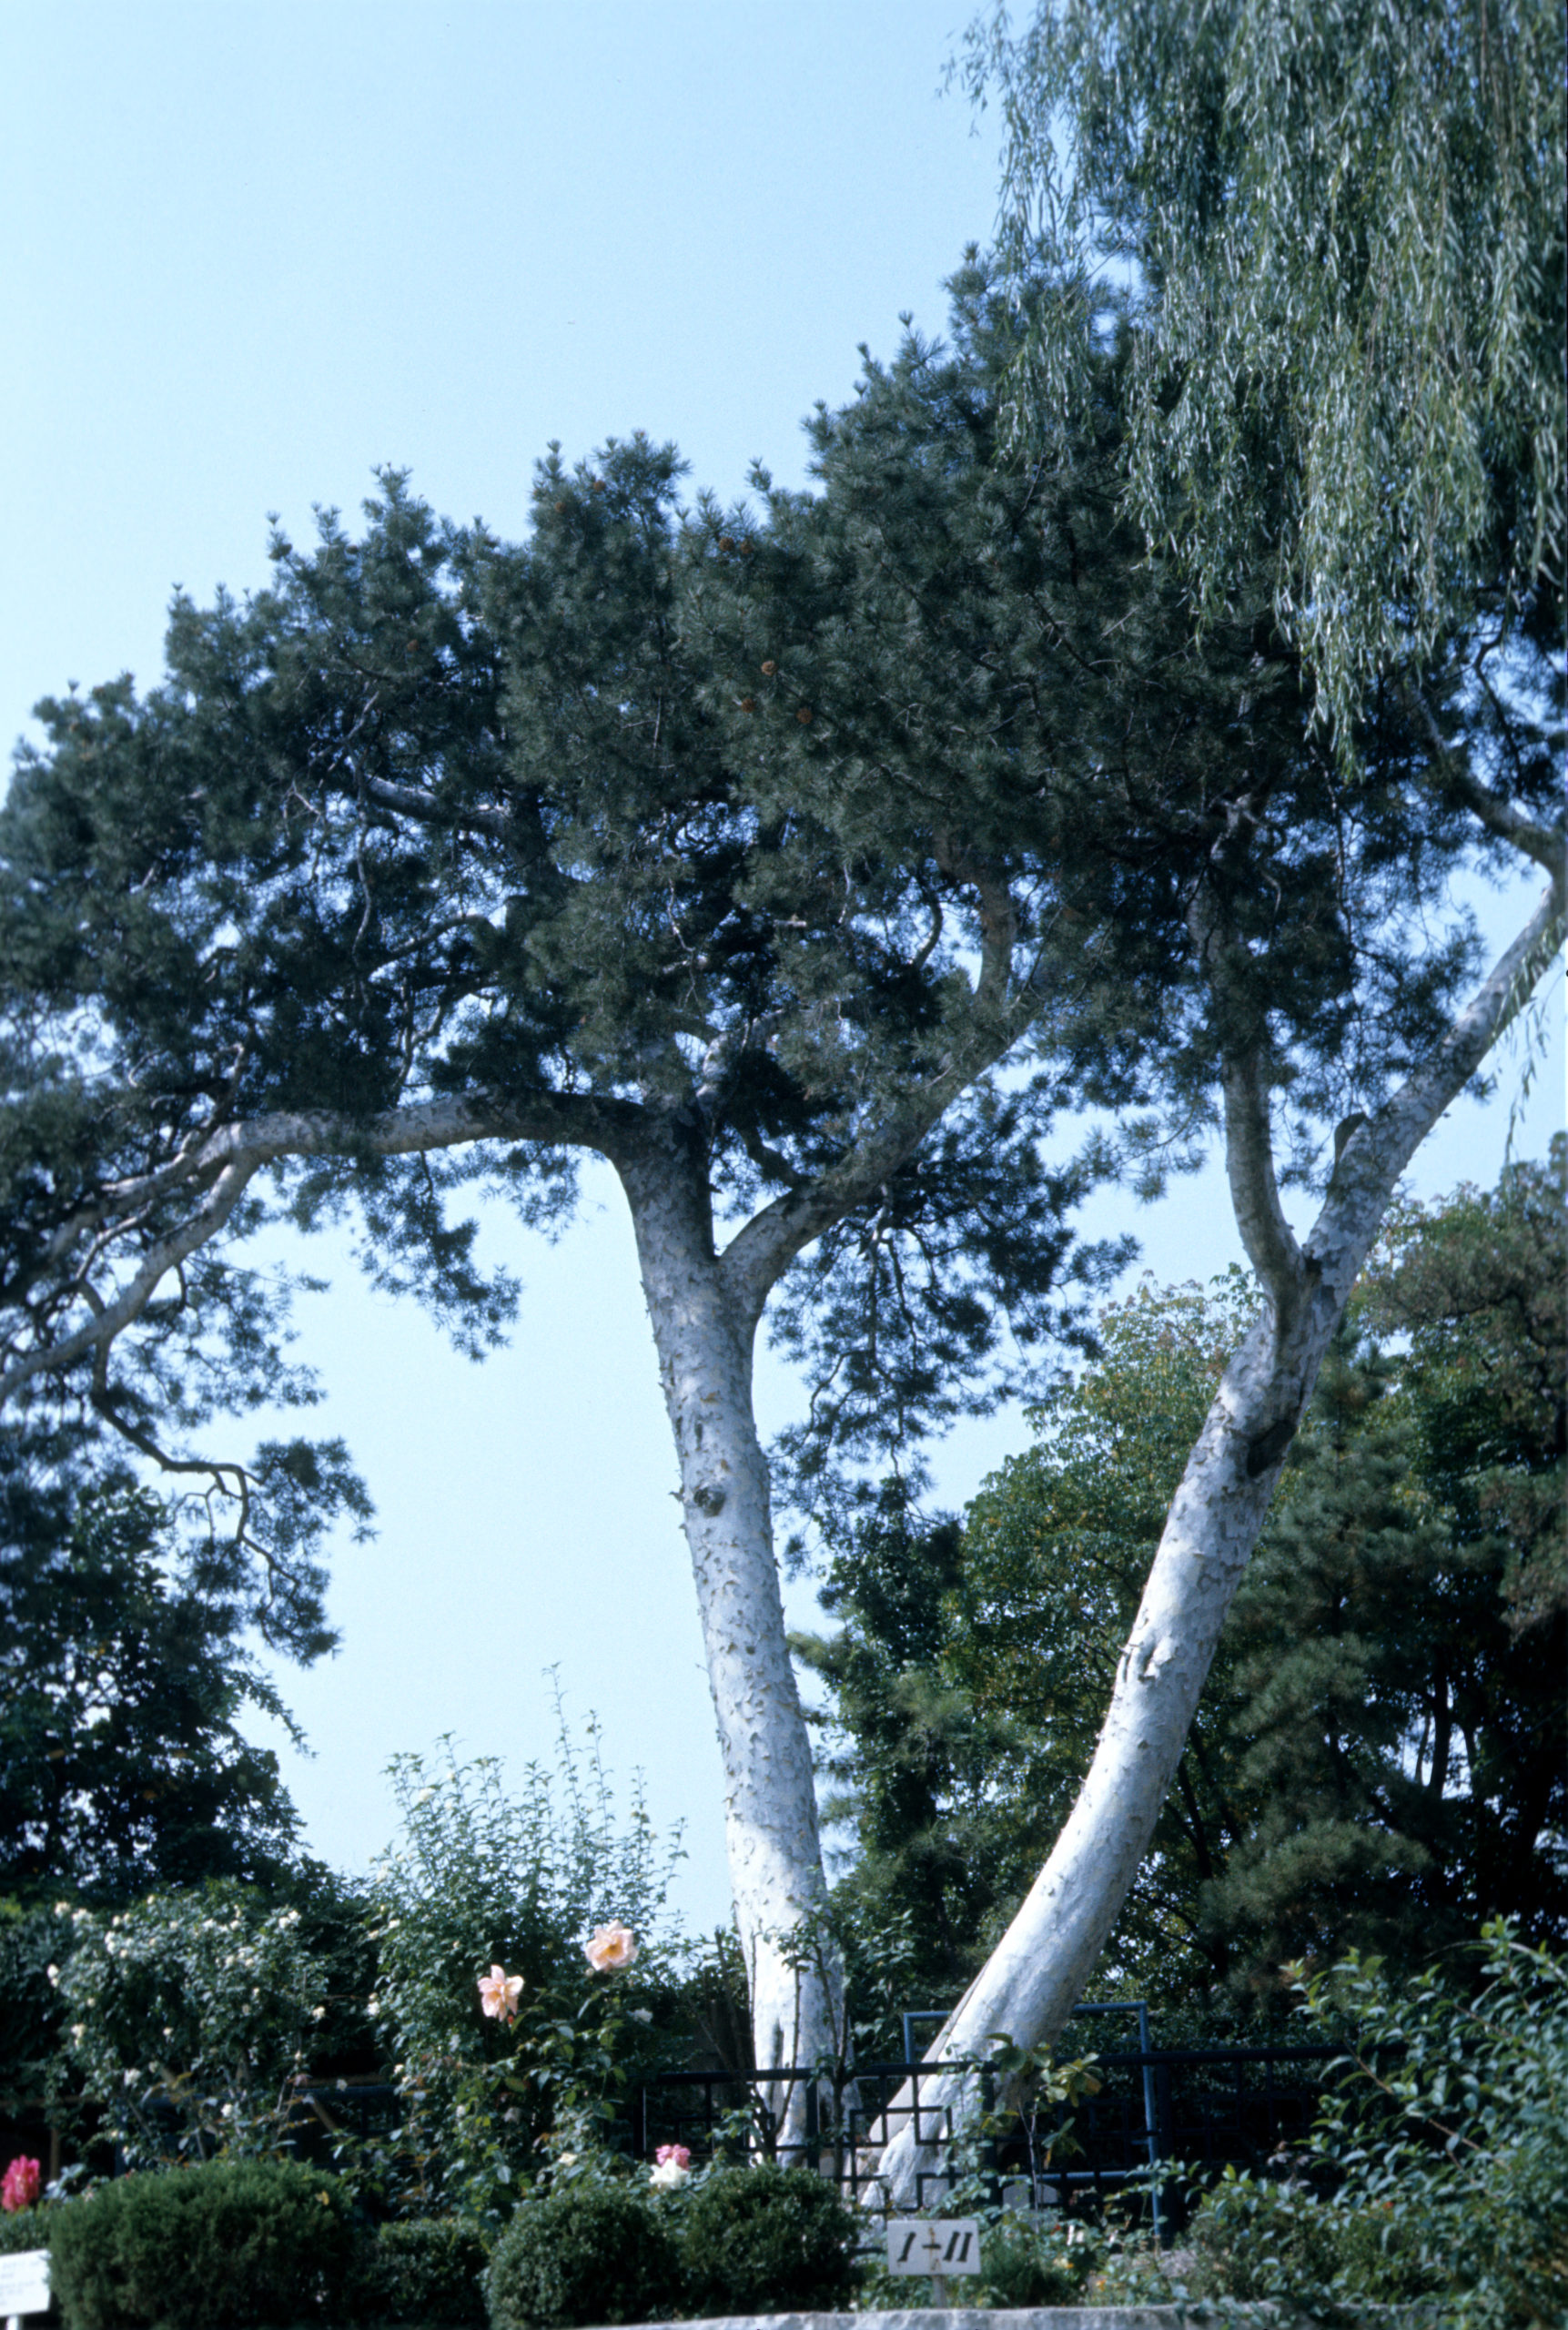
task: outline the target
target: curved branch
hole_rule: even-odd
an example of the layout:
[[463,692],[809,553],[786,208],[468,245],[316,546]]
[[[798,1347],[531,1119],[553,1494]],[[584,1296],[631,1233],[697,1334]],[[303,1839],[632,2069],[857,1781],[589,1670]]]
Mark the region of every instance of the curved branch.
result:
[[[1236,1221],[1248,1257],[1282,1325],[1289,1322],[1304,1285],[1302,1254],[1281,1205],[1274,1164],[1262,1026],[1254,1024],[1245,1039],[1220,1042],[1220,1079],[1224,1105],[1227,1173]],[[1189,921],[1199,959],[1225,1019],[1256,1019],[1246,1000],[1238,995],[1237,957],[1246,956],[1224,924],[1212,890],[1200,881],[1189,904]]]
[[1492,836],[1506,840],[1540,865],[1553,881],[1562,880],[1565,846],[1563,831],[1532,819],[1509,800],[1494,793],[1475,777],[1442,735],[1441,726],[1424,695],[1417,689],[1406,688],[1406,699],[1418,713],[1447,783]]
[[80,1230],[112,1223],[116,1212],[135,1216],[106,1229],[99,1250],[144,1219],[148,1203],[182,1187],[208,1190],[203,1202],[150,1248],[129,1282],[114,1299],[104,1302],[78,1273],[76,1289],[94,1314],[73,1332],[17,1359],[0,1377],[0,1405],[34,1377],[67,1369],[91,1351],[104,1348],[146,1311],[163,1277],[221,1231],[256,1172],[285,1157],[331,1156],[385,1158],[458,1146],[486,1138],[590,1148],[613,1160],[623,1151],[641,1116],[636,1104],[542,1091],[517,1100],[482,1094],[415,1104],[367,1119],[325,1110],[277,1113],[221,1127],[152,1175],[114,1185],[92,1209],[81,1209],[72,1219]]
[[1256,1050],[1239,1059],[1227,1053],[1221,1060],[1221,1080],[1224,1096],[1227,1173],[1237,1226],[1248,1256],[1280,1321],[1285,1322],[1300,1297],[1304,1282],[1301,1251],[1282,1209],[1274,1165],[1267,1086]]

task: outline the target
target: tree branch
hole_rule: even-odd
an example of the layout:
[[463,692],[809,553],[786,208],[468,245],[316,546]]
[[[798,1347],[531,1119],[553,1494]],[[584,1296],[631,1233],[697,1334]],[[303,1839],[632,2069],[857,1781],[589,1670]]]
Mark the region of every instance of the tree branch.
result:
[[1404,691],[1408,704],[1418,713],[1447,783],[1492,834],[1509,842],[1536,862],[1555,882],[1562,879],[1564,853],[1564,832],[1532,819],[1510,801],[1495,794],[1476,778],[1443,736],[1436,717],[1422,692],[1409,686]]
[[[622,1152],[641,1117],[634,1103],[541,1091],[519,1099],[481,1095],[428,1101],[362,1119],[327,1110],[284,1112],[223,1126],[150,1176],[116,1185],[91,1212],[80,1209],[72,1219],[84,1229],[108,1222],[120,1209],[143,1218],[150,1198],[165,1198],[183,1183],[209,1190],[201,1205],[150,1247],[126,1286],[106,1302],[78,1279],[77,1289],[94,1314],[73,1332],[17,1358],[0,1378],[0,1404],[40,1373],[62,1372],[95,1349],[104,1349],[146,1310],[164,1276],[220,1231],[252,1179],[260,1169],[288,1156],[394,1157],[457,1146],[485,1138],[590,1148],[613,1160]],[[128,1222],[107,1230],[104,1244],[133,1226]]]
[[1250,1049],[1242,1059],[1222,1053],[1221,1080],[1224,1096],[1227,1172],[1235,1218],[1247,1254],[1281,1322],[1288,1319],[1304,1284],[1301,1251],[1281,1206],[1273,1160],[1268,1090],[1258,1052]]
[[[1401,1173],[1431,1127],[1478,1069],[1490,1048],[1528,1002],[1534,987],[1568,932],[1568,887],[1561,857],[1536,910],[1452,1024],[1425,1066],[1416,1070],[1370,1121],[1360,1125],[1346,1141],[1323,1207],[1304,1247],[1305,1260],[1327,1264],[1342,1242],[1361,1241],[1365,1212],[1375,1207],[1374,1231]],[[1355,1256],[1357,1271],[1366,1248],[1363,1243]]]
[[[1281,1206],[1274,1164],[1262,1027],[1253,1025],[1244,1038],[1220,1038],[1220,1080],[1224,1101],[1227,1172],[1235,1218],[1248,1256],[1281,1325],[1288,1323],[1304,1284],[1302,1255]],[[1189,921],[1199,959],[1225,1020],[1254,1019],[1249,1000],[1237,993],[1236,941],[1225,927],[1211,887],[1200,880],[1189,908]]]
[[364,797],[377,805],[423,823],[470,826],[506,841],[517,837],[516,821],[510,810],[466,805],[460,808],[445,805],[435,796],[412,787],[395,785],[384,779],[366,776],[361,779]]

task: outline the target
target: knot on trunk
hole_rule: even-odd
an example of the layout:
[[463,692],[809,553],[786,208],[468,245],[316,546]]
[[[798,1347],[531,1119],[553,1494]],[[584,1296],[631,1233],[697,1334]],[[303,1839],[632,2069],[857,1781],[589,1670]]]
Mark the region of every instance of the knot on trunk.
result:
[[1296,1433],[1298,1418],[1293,1412],[1278,1421],[1249,1444],[1246,1469],[1248,1479],[1257,1479],[1282,1458]]
[[715,1516],[723,1510],[727,1500],[727,1492],[722,1487],[703,1484],[691,1490],[691,1501],[702,1512],[710,1517]]

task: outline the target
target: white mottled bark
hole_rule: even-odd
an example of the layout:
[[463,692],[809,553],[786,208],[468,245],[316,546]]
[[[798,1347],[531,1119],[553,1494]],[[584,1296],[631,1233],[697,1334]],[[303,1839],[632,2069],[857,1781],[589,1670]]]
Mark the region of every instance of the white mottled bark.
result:
[[[639,1141],[616,1160],[632,1212],[642,1281],[680,1469],[683,1512],[694,1576],[723,1769],[728,1868],[748,1974],[758,2068],[806,2064],[837,2051],[843,1995],[836,1961],[812,1931],[825,1898],[810,1749],[786,1637],[774,1544],[767,1464],[755,1430],[751,1388],[755,1316],[733,1297],[713,1250],[704,1161],[682,1156],[680,1130],[672,1125],[668,1141]],[[804,2092],[773,2099],[793,2136],[804,2104]]]
[[[1536,915],[1492,972],[1429,1063],[1349,1139],[1306,1246],[1299,1248],[1279,1205],[1259,1083],[1248,1061],[1226,1077],[1228,1160],[1239,1230],[1271,1305],[1229,1365],[1169,1511],[1087,1779],[1047,1862],[999,1945],[926,2054],[928,2062],[984,2054],[995,2032],[1030,2047],[1057,2036],[1081,1994],[1152,1838],[1232,1596],[1252,1553],[1290,1439],[1315,1383],[1320,1365],[1404,1167],[1442,1111],[1464,1087],[1562,941],[1564,917],[1560,842],[1553,882]],[[915,2141],[906,2092],[895,2099],[885,2125],[874,2204],[885,2194],[897,2207],[914,2203],[917,2172],[937,2166],[936,2148]],[[964,2121],[976,2102],[973,2075],[921,2080],[921,2102]]]

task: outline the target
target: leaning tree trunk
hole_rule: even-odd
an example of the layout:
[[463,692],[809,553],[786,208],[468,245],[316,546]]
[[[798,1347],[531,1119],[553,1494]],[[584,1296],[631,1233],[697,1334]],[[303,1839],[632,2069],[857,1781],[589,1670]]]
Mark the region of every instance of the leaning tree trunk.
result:
[[[983,2056],[996,2033],[1031,2048],[1059,2035],[1105,1946],[1152,1835],[1188,1735],[1229,1606],[1256,1544],[1287,1450],[1400,1174],[1437,1118],[1473,1075],[1498,1033],[1526,998],[1563,933],[1563,882],[1559,872],[1539,910],[1456,1022],[1433,1059],[1348,1140],[1310,1238],[1299,1249],[1280,1210],[1268,1144],[1266,1096],[1244,1067],[1227,1078],[1227,1153],[1239,1229],[1271,1303],[1229,1363],[1177,1492],[1117,1675],[1113,1697],[1087,1778],[1049,1858],[1001,1941],[926,2054],[928,2063]],[[879,2131],[882,2150],[867,2200],[904,2207],[916,2201],[918,2172],[938,2166],[938,2147],[916,2140],[907,2088],[894,2102]],[[920,2080],[921,2136],[947,2112],[956,2126],[975,2113],[978,2081],[962,2069]]]
[[[757,2068],[808,2064],[836,2053],[841,2035],[843,1983],[821,1924],[826,1897],[809,1742],[787,1646],[773,1534],[767,1464],[755,1430],[752,1392],[753,1322],[737,1320],[714,1256],[705,1174],[672,1127],[669,1146],[650,1140],[616,1162],[632,1207],[642,1275],[679,1464],[685,1533],[691,1552],[723,1769],[728,1868],[746,1966]],[[800,2141],[805,2094],[792,2090],[769,2096],[786,2141]]]

